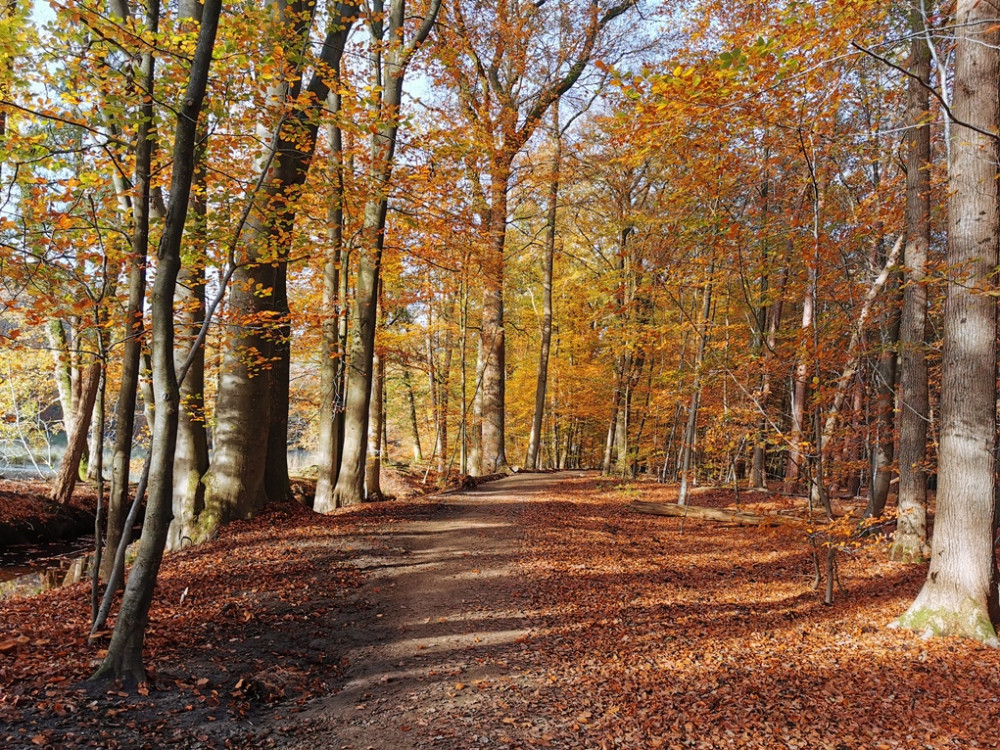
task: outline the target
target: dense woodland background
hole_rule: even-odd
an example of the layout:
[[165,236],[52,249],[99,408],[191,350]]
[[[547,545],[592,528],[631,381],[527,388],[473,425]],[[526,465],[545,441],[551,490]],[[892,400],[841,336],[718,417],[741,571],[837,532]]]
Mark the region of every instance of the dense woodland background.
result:
[[59,400],[69,444],[53,497],[66,498],[79,471],[102,477],[100,444],[111,446],[108,547],[115,551],[132,498],[128,477],[148,448],[146,526],[105,669],[141,679],[141,635],[163,549],[210,537],[224,524],[288,496],[290,448],[319,478],[314,509],[321,512],[380,497],[379,461],[418,463],[439,478],[529,468],[596,467],[623,478],[647,474],[681,485],[681,505],[694,484],[728,483],[804,494],[829,513],[831,494],[868,495],[868,515],[882,515],[890,492],[898,496],[897,560],[927,558],[926,487],[939,487],[937,525],[965,551],[938,564],[942,592],[918,600],[916,629],[945,612],[955,619],[930,628],[993,640],[998,609],[992,548],[995,426],[997,41],[1000,16],[994,3],[819,2],[687,3],[449,0],[373,2],[53,2],[52,17],[8,0],[0,29],[2,350],[4,438],[37,452],[51,404]]

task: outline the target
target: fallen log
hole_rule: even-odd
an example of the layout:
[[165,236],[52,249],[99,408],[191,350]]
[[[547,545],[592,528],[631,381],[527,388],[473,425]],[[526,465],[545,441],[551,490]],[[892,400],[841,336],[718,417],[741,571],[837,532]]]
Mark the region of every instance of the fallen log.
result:
[[722,508],[714,508],[658,502],[635,500],[630,507],[637,512],[646,514],[717,521],[747,525],[770,526],[803,524],[806,520],[790,516],[774,514],[764,515],[755,514],[744,511]]

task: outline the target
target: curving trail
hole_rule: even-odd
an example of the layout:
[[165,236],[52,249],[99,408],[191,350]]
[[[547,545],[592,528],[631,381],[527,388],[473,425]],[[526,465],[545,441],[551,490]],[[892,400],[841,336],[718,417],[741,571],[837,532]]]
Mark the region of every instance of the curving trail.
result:
[[522,519],[526,502],[549,495],[574,480],[589,476],[582,471],[554,474],[516,474],[464,492],[443,496],[423,519],[381,524],[365,530],[382,544],[378,553],[371,549],[355,563],[369,575],[361,594],[374,606],[343,635],[358,644],[348,651],[344,685],[337,694],[315,701],[289,728],[295,738],[273,738],[281,747],[396,750],[426,747],[456,747],[456,728],[470,740],[485,746],[493,743],[493,729],[475,727],[475,706],[501,679],[506,681],[529,665],[518,656],[530,650],[527,641],[535,625],[532,611],[527,608],[519,568],[525,553]]

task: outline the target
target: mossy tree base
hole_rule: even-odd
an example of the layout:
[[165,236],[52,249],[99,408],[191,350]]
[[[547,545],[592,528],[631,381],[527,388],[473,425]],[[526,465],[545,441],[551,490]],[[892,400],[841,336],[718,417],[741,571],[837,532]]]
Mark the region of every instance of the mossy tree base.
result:
[[1000,640],[990,619],[985,605],[968,598],[956,607],[939,607],[915,605],[890,626],[907,629],[920,633],[924,638],[955,636],[974,640],[990,646],[1000,647]]

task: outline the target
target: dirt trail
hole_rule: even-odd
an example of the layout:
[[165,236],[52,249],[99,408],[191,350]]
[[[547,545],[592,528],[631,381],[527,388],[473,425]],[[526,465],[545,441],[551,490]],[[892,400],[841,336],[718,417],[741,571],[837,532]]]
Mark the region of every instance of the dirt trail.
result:
[[482,690],[498,679],[518,673],[517,661],[533,623],[517,579],[524,541],[520,520],[526,499],[548,493],[580,471],[555,474],[517,474],[468,491],[443,497],[425,519],[382,524],[370,531],[383,547],[377,554],[368,549],[356,562],[370,577],[361,594],[375,606],[342,632],[337,641],[355,644],[347,653],[346,682],[337,694],[314,701],[288,725],[251,735],[245,739],[285,748],[392,749],[453,746],[455,715],[481,746],[494,745],[487,733],[477,736],[473,710]]

